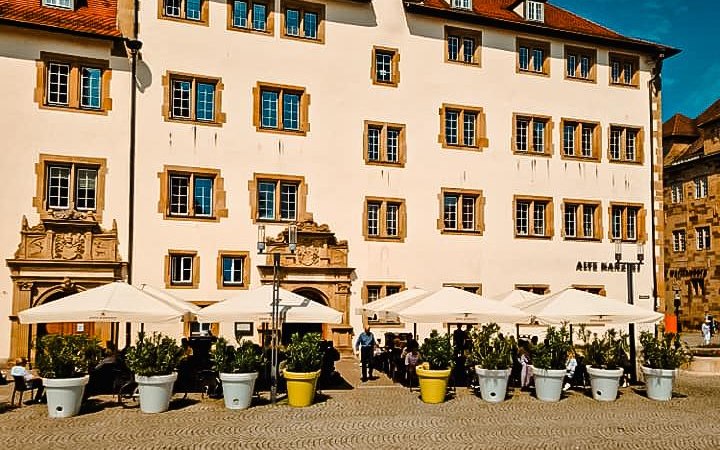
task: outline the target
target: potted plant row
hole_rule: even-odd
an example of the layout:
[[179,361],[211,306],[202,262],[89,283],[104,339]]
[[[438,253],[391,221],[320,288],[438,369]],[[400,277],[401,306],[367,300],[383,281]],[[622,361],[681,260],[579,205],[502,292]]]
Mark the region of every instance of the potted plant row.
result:
[[296,333],[291,336],[291,340],[286,349],[287,357],[283,374],[286,380],[289,405],[295,407],[304,407],[312,404],[315,396],[316,388],[322,365],[322,355],[320,347],[321,337],[319,333],[309,333],[302,335]]
[[102,358],[102,349],[97,338],[82,334],[70,335],[63,335],[51,334],[42,337],[37,348],[37,360],[39,373],[43,378],[43,384],[47,398],[48,415],[52,418],[63,418],[77,415],[81,407],[84,391],[89,379],[88,373],[90,368],[95,366]]
[[256,380],[265,360],[260,346],[248,340],[239,341],[237,348],[228,344],[227,340],[221,337],[216,341],[211,350],[210,357],[222,383],[225,407],[229,409],[245,409],[250,406]]
[[470,362],[475,365],[475,371],[478,377],[479,387],[481,398],[488,402],[495,403],[502,402],[506,396],[508,380],[511,372],[512,362],[513,340],[499,333],[500,328],[495,322],[483,326],[478,330],[474,330],[471,336],[472,340],[472,346],[470,354]]
[[681,366],[691,361],[692,357],[689,348],[680,341],[679,335],[672,333],[661,333],[656,336],[652,333],[645,331],[640,334],[640,340],[642,347],[642,372],[645,378],[648,398],[661,401],[671,400],[674,380]]
[[185,356],[183,350],[174,338],[158,333],[153,333],[151,337],[147,337],[144,332],[140,332],[136,344],[128,349],[126,356],[127,365],[135,375],[135,379],[138,384],[140,397],[140,410],[146,413],[156,413],[163,412],[168,410],[174,384],[177,378],[176,369]]
[[585,359],[590,380],[593,399],[601,401],[612,401],[616,399],[620,381],[624,373],[624,366],[630,361],[627,354],[628,348],[628,335],[613,329],[609,329],[601,337],[596,333],[592,333],[592,339],[590,339],[591,333],[581,326],[578,335],[585,343]]
[[422,402],[434,404],[443,402],[445,398],[449,378],[453,365],[452,350],[450,338],[449,334],[441,335],[434,329],[421,346],[420,351],[424,363],[416,368],[416,373],[419,383]]
[[565,323],[561,328],[551,327],[547,328],[545,340],[534,348],[531,353],[532,359],[532,364],[531,368],[535,383],[536,396],[540,401],[558,402],[561,396],[564,378],[566,374],[566,361],[573,348],[570,334]]

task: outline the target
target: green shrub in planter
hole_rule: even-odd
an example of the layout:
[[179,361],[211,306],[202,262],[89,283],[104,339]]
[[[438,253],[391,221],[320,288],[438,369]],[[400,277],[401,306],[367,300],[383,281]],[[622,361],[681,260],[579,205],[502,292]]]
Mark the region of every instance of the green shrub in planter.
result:
[[640,342],[642,346],[642,353],[643,366],[654,369],[662,369],[671,370],[679,368],[684,364],[691,361],[692,357],[691,353],[687,345],[681,342],[679,335],[672,333],[661,333],[657,337],[652,333],[644,330],[640,335]]
[[87,374],[91,368],[96,366],[103,357],[103,351],[97,338],[82,334],[64,335],[50,334],[42,337],[37,348],[37,364],[40,375],[45,378],[76,378]]
[[286,350],[287,357],[286,362],[286,370],[298,373],[306,373],[319,371],[322,366],[322,355],[320,347],[321,335],[318,333],[308,333],[302,336],[298,333],[294,333],[291,338],[291,341]]
[[489,370],[503,370],[512,366],[512,353],[514,345],[514,340],[509,337],[504,337],[499,333],[500,327],[495,323],[490,323],[472,331],[471,335],[472,341],[472,346],[469,358],[470,363]]
[[585,344],[585,364],[595,368],[609,370],[616,370],[624,367],[629,360],[628,353],[629,346],[628,335],[620,331],[613,329],[607,330],[601,337],[596,333],[592,333],[581,326],[578,332],[578,336]]
[[183,348],[179,346],[174,338],[158,333],[153,333],[151,337],[147,337],[144,332],[139,332],[136,344],[128,349],[126,356],[126,361],[128,366],[136,375],[145,376],[168,375],[175,371],[181,361],[185,358]]
[[545,341],[537,345],[532,351],[532,364],[534,368],[549,370],[565,370],[568,354],[573,348],[570,333],[566,324],[564,324],[559,328],[551,326],[547,328]]
[[430,370],[444,370],[452,367],[454,362],[452,348],[449,334],[439,335],[436,330],[432,330],[430,337],[426,339],[420,348],[420,354],[423,361],[428,364]]
[[239,341],[237,348],[228,344],[227,340],[221,337],[216,341],[211,350],[210,357],[213,363],[215,370],[221,373],[251,373],[259,371],[262,367],[265,361],[262,350],[260,346],[248,340]]

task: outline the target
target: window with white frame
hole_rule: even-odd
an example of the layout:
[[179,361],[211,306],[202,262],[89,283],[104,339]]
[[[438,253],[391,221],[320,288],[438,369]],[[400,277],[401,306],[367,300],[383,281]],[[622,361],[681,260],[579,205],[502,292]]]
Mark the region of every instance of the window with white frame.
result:
[[613,162],[642,162],[642,146],[641,133],[640,129],[614,125],[610,127],[609,150],[609,159]]
[[241,286],[246,283],[245,276],[245,256],[233,255],[221,255],[222,267],[222,286]]
[[305,135],[309,127],[307,115],[308,111],[308,97],[304,88],[263,83],[259,83],[255,91],[260,91],[255,103],[256,113],[256,123],[258,131],[278,131]]
[[540,74],[549,75],[550,68],[549,64],[550,42],[527,40],[528,39],[517,38],[517,56],[518,60],[517,67],[519,72]]
[[42,0],[42,6],[45,6],[71,10],[74,9],[74,0]]
[[70,56],[41,52],[41,63],[43,67],[43,76],[38,78],[39,88],[43,92],[42,104],[49,107],[96,112],[106,111],[110,109],[109,88],[110,69],[107,61],[81,58]]
[[584,239],[600,239],[601,234],[600,213],[600,206],[599,202],[587,202],[565,201],[564,206],[564,227],[563,231],[565,238]]
[[639,217],[642,210],[641,206],[627,205],[611,205],[611,239],[633,242],[639,239],[641,223],[639,221]]
[[257,220],[286,221],[293,221],[297,220],[299,183],[292,181],[262,179],[257,181]]
[[405,151],[406,147],[405,138],[405,125],[401,124],[392,124],[380,122],[365,121],[365,160],[367,164],[377,164],[399,166],[403,166],[405,161]]
[[273,31],[273,12],[274,2],[263,0],[256,1],[246,0],[229,0],[228,29],[240,31],[253,32],[263,34],[271,34]]
[[613,85],[637,87],[639,82],[638,69],[639,71],[639,58],[633,56],[610,53],[610,84]]
[[472,1],[474,0],[451,0],[451,7],[453,8],[460,9],[464,9],[468,10],[472,9]]
[[515,237],[535,237],[546,238],[552,236],[552,198],[516,197],[514,201],[515,233]]
[[566,68],[565,73],[566,78],[574,80],[585,81],[595,81],[595,64],[597,51],[593,49],[583,48],[571,46],[565,46],[565,64]]
[[214,207],[214,182],[215,176],[208,174],[181,172],[168,172],[168,216],[179,216],[205,218],[210,218],[215,216]]
[[170,284],[174,286],[177,285],[190,285],[193,283],[194,255],[190,254],[170,253]]
[[695,199],[706,198],[708,195],[708,179],[705,175],[701,177],[696,177],[694,181],[695,189]]
[[396,87],[399,83],[400,76],[399,71],[399,60],[400,58],[398,49],[375,46],[372,52],[372,78],[373,84],[383,85]]
[[562,157],[578,158],[596,161],[599,161],[599,151],[598,147],[599,127],[598,123],[586,122],[562,119]]
[[484,203],[481,191],[442,189],[442,226],[441,228],[443,232],[458,233],[468,232],[475,233],[481,233],[483,230],[483,215],[482,208]]
[[46,208],[50,210],[65,210],[73,208],[79,211],[95,211],[97,206],[97,195],[98,167],[75,164],[51,163],[46,164],[45,184],[46,188]]
[[673,233],[673,251],[678,252],[684,252],[686,249],[686,234],[685,230],[674,230]]
[[367,197],[365,203],[364,225],[363,229],[366,240],[394,240],[403,241],[406,232],[405,225],[406,217],[404,200],[383,198]]
[[459,63],[465,65],[474,65],[476,66],[480,64],[481,34],[479,31],[451,27],[445,26],[446,47],[445,52],[445,60],[448,62]]
[[549,126],[549,118],[543,117],[520,115],[514,115],[515,119],[514,127],[514,151],[519,153],[538,154],[549,155],[551,150],[550,135],[548,130]]
[[[364,304],[366,304],[397,293],[405,289],[403,282],[370,281],[365,283],[363,286],[361,296]],[[396,325],[400,323],[396,314],[369,314],[367,317],[368,322],[376,325],[385,324]]]
[[162,16],[166,18],[179,19],[196,22],[206,22],[205,12],[203,10],[207,7],[202,3],[208,0],[163,0]]
[[168,107],[168,119],[175,121],[189,121],[199,123],[217,124],[221,122],[219,101],[217,93],[217,87],[220,79],[206,78],[170,73],[169,77],[170,103]]
[[324,20],[325,10],[325,6],[320,4],[293,0],[283,0],[282,5],[284,24],[282,31],[282,37],[293,38],[322,42],[324,38],[321,25]]
[[683,188],[683,184],[679,182],[671,184],[671,202],[675,204],[678,203],[682,203],[684,199]]
[[711,247],[711,242],[710,227],[700,227],[696,228],[696,246],[697,250],[709,250]]
[[526,19],[532,21],[544,22],[544,2],[532,0],[526,0],[525,9]]
[[487,140],[484,134],[484,116],[482,108],[451,105],[443,105],[440,111],[443,122],[443,128],[441,137],[441,141],[444,147],[467,148],[475,148],[487,146]]

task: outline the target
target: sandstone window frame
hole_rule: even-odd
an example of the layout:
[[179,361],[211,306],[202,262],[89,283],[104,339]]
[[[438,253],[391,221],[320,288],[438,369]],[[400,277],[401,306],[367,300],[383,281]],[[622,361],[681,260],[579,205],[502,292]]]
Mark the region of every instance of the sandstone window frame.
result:
[[179,16],[166,15],[166,3],[170,0],[158,0],[158,5],[157,18],[160,20],[164,20],[197,25],[208,27],[209,25],[209,6],[210,0],[200,0],[200,18],[198,19],[189,18],[186,16],[187,12],[186,6],[187,0],[177,0],[179,8]]
[[[217,289],[222,290],[245,290],[249,289],[250,281],[250,269],[251,263],[249,251],[219,250],[217,258],[217,271],[216,275],[217,285]],[[224,264],[225,258],[233,258],[242,259],[242,281],[238,283],[226,283],[224,276]]]
[[[564,47],[564,61],[565,65],[564,76],[566,80],[596,84],[597,82],[597,49],[565,44]],[[582,57],[589,59],[588,77],[582,77]],[[573,66],[575,75],[571,75],[568,69]],[[573,65],[571,58],[576,59]]]
[[[40,56],[36,61],[36,86],[34,92],[34,100],[38,105],[40,109],[74,112],[101,115],[107,115],[112,109],[112,99],[110,95],[110,88],[112,73],[109,60],[83,57],[73,55],[41,51]],[[49,70],[52,64],[68,66],[67,97],[67,104],[57,103],[51,103],[48,98],[49,94],[50,80]],[[82,106],[82,77],[81,72],[84,68],[101,70],[99,107]]]
[[[596,121],[585,120],[569,118],[561,118],[560,125],[560,151],[561,159],[570,160],[601,163],[601,127],[600,122]],[[592,127],[591,148],[591,156],[583,156],[583,129],[586,127]],[[573,155],[566,154],[566,141],[567,137],[565,131],[566,125],[573,126]]]
[[513,289],[521,290],[533,293],[540,295],[546,295],[550,293],[550,284],[542,284],[532,283],[530,284],[515,284]]
[[709,194],[709,190],[708,175],[701,175],[703,176],[698,176],[693,179],[694,187],[693,194],[694,194],[693,198],[694,200],[707,198]]
[[[554,124],[551,116],[534,114],[517,113],[513,113],[512,118],[512,128],[511,147],[514,154],[519,155],[545,157],[551,157],[554,152],[554,142],[553,138],[554,130]],[[544,152],[539,152],[535,151],[535,124],[537,121],[544,123]],[[521,120],[527,121],[527,127],[525,139],[526,150],[522,150],[518,148],[518,143],[520,142],[519,129],[518,125]]]
[[[364,160],[366,165],[374,165],[396,167],[405,167],[407,150],[406,133],[406,125],[404,124],[365,120],[363,131],[363,150]],[[398,150],[397,161],[390,161],[388,157],[388,135],[389,131],[394,131],[398,132]],[[371,129],[379,130],[379,159],[375,160],[370,158],[370,134]]]
[[73,209],[77,185],[76,168],[91,168],[96,170],[95,203],[95,210],[89,210],[97,222],[101,224],[105,203],[105,188],[107,169],[107,160],[103,158],[94,158],[45,154],[41,153],[35,166],[36,186],[36,192],[33,203],[41,219],[53,218],[55,210],[60,211],[60,209],[50,208],[48,202],[48,192],[49,188],[48,169],[52,166],[62,166],[71,167],[69,195],[69,209]]
[[[540,239],[551,240],[554,235],[554,202],[552,197],[544,196],[520,195],[514,195],[512,206],[513,232],[516,239]],[[527,234],[518,233],[518,203],[525,203],[529,204],[528,208],[527,227]],[[535,234],[535,203],[544,204],[544,234]]]
[[[248,182],[248,186],[251,217],[253,224],[261,223],[266,224],[286,224],[296,222],[301,222],[310,218],[310,214],[306,210],[308,190],[304,177],[292,175],[261,173],[253,173],[253,179]],[[258,187],[261,182],[275,183],[275,213],[273,219],[259,218],[259,192]],[[278,188],[284,183],[296,185],[295,219],[281,219],[281,200]]]
[[[235,0],[227,0],[226,5],[226,26],[227,30],[255,34],[265,36],[274,36],[275,8],[275,0],[245,0],[247,11],[247,26],[244,27],[235,25]],[[264,30],[257,29],[253,26],[254,20],[254,4],[261,4],[265,6],[265,13]]]
[[[609,82],[610,86],[627,88],[640,89],[639,76],[639,69],[640,57],[636,55],[624,54],[623,53],[609,52],[608,58]],[[631,65],[632,74],[629,78],[629,82],[627,82],[627,65]],[[617,81],[614,80],[614,73],[618,74]],[[615,64],[618,64],[617,73],[615,70]]]
[[[561,207],[562,224],[561,233],[564,240],[580,241],[601,242],[603,234],[602,223],[602,205],[600,200],[574,199],[563,199]],[[568,210],[568,206],[575,206],[575,224],[576,230],[573,236],[568,235],[566,228],[566,213]],[[592,236],[585,235],[585,210],[587,207],[592,208],[593,219],[592,226]]]
[[[485,198],[482,190],[452,188],[442,187],[439,196],[439,216],[437,222],[437,226],[442,234],[477,235],[482,236],[485,230],[484,216]],[[457,198],[455,216],[456,228],[450,228],[446,227],[445,220],[446,207],[445,198],[449,196],[453,196]],[[464,227],[464,223],[463,199],[473,198],[473,228],[469,229]]]
[[54,8],[64,10],[75,10],[75,0],[41,0],[41,6],[43,7]]
[[[304,42],[309,42],[319,44],[325,44],[325,39],[326,5],[324,4],[301,0],[281,0],[280,5],[282,16],[282,21],[280,29],[280,38]],[[299,10],[299,14],[298,25],[299,31],[297,36],[287,33],[287,9]],[[305,36],[304,21],[306,18],[306,13],[315,13],[317,17],[316,33],[318,35],[314,38]]]
[[[545,77],[550,77],[551,46],[551,42],[521,37],[516,37],[516,73],[522,74],[526,74]],[[543,59],[542,64],[538,66],[536,62],[536,50],[541,50],[543,53]],[[527,60],[527,68],[523,68],[523,53],[522,49],[525,49]],[[542,70],[534,70],[535,67],[540,67]]]
[[695,241],[696,245],[695,247],[697,251],[706,251],[712,249],[712,231],[711,226],[707,225],[695,227]]
[[[162,78],[162,83],[164,91],[162,109],[162,114],[165,122],[179,123],[205,126],[222,127],[226,120],[226,115],[222,110],[222,93],[224,89],[222,78],[196,74],[173,71],[166,71]],[[190,114],[189,118],[174,116],[172,111],[173,107],[173,81],[186,82],[191,82],[189,110]],[[214,86],[213,113],[213,120],[197,119],[197,84],[209,84]]]
[[[445,25],[444,28],[444,62],[446,63],[469,67],[474,67],[478,68],[482,67],[482,31]],[[455,36],[458,40],[457,59],[450,59],[450,38]],[[474,43],[471,60],[465,61],[466,49],[466,40],[472,40]]]
[[[438,141],[443,148],[459,150],[482,151],[490,145],[487,136],[486,119],[483,107],[462,105],[443,103],[439,109],[440,133],[438,136]],[[448,142],[447,113],[454,113],[457,115],[456,120],[456,143]],[[475,116],[474,122],[473,141],[472,145],[466,144],[466,135],[465,130],[466,114],[470,114]]]
[[[310,96],[304,87],[258,81],[252,91],[253,95],[253,124],[258,132],[278,133],[291,135],[306,136],[310,130],[309,113]],[[298,119],[299,129],[290,129],[284,127],[284,97],[286,93],[297,95],[299,99],[298,111],[299,115]],[[277,94],[276,121],[276,127],[262,125],[262,119],[263,103],[262,96],[263,92],[273,92]]]
[[[361,298],[363,306],[370,303],[369,296],[369,292],[371,288],[378,288],[378,295],[377,300],[387,297],[388,287],[395,288],[399,288],[397,292],[406,290],[406,285],[404,281],[364,281],[361,290]],[[385,320],[370,320],[367,312],[363,314],[363,324],[368,325],[379,326],[391,328],[401,328],[405,325],[398,319],[397,321]]]
[[[645,205],[641,203],[625,202],[610,202],[608,208],[609,225],[608,230],[608,238],[612,241],[619,239],[623,242],[640,243],[645,243],[647,240],[646,223],[646,212]],[[632,238],[628,233],[628,210],[635,210],[635,231],[636,237]],[[620,220],[621,233],[619,237],[615,233],[615,218],[614,211],[616,208],[621,211]]]
[[[398,242],[403,243],[407,234],[407,220],[406,203],[405,199],[399,198],[387,197],[365,196],[363,204],[363,236],[366,241]],[[388,230],[388,206],[395,206],[397,215],[395,219],[397,230],[395,235],[390,234]],[[377,214],[377,233],[370,234],[369,219],[369,215],[370,205],[378,205]]]
[[[197,289],[200,281],[200,258],[197,251],[191,250],[170,249],[165,256],[164,270],[165,276],[164,275],[166,289]],[[189,282],[181,281],[174,281],[172,272],[173,268],[173,259],[178,257],[189,257],[191,262],[191,276]]]
[[579,284],[571,284],[571,288],[579,290],[593,294],[598,295],[605,297],[606,295],[606,289],[604,285]]
[[687,235],[686,230],[682,229],[672,230],[672,242],[673,252],[680,253],[685,253],[687,246]]
[[[398,48],[394,48],[382,46],[373,46],[371,54],[371,79],[373,85],[391,87],[398,87],[400,80],[400,69],[399,71],[400,54]],[[391,71],[389,79],[385,81],[378,79],[378,73],[377,54],[382,53],[390,56],[390,71]]]
[[[162,172],[157,173],[160,183],[160,197],[158,203],[158,212],[162,214],[164,220],[198,221],[205,222],[219,222],[221,218],[228,218],[228,210],[226,204],[226,192],[224,189],[224,180],[219,169],[185,166],[165,165]],[[193,181],[195,177],[212,178],[213,182],[212,214],[208,216],[204,215],[198,215],[194,213],[194,194],[192,190],[194,185]],[[172,175],[185,176],[189,177],[188,198],[188,212],[186,215],[182,214],[175,214],[170,212],[170,200],[171,196],[170,187],[170,183]]]
[[679,181],[677,182],[671,183],[670,187],[671,195],[671,204],[680,204],[684,202],[684,187],[683,182]]
[[[643,165],[644,163],[644,128],[640,126],[634,126],[611,123],[608,127],[608,140],[607,155],[609,162],[613,163]],[[628,132],[635,132],[635,159],[626,159],[627,143]],[[619,145],[618,149],[620,153],[620,158],[614,158],[612,149],[614,140],[614,132],[619,131]]]

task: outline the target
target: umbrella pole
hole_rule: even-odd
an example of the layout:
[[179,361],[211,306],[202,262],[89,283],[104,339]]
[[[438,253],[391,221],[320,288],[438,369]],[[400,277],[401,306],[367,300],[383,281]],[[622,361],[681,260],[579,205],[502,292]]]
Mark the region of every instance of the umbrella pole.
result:
[[32,365],[31,355],[32,343],[32,324],[28,324],[27,353],[27,361]]
[[413,325],[413,339],[416,340],[418,339],[417,332],[417,323],[414,322]]
[[516,323],[516,340],[518,340],[519,342],[520,336],[520,324],[518,323]]

